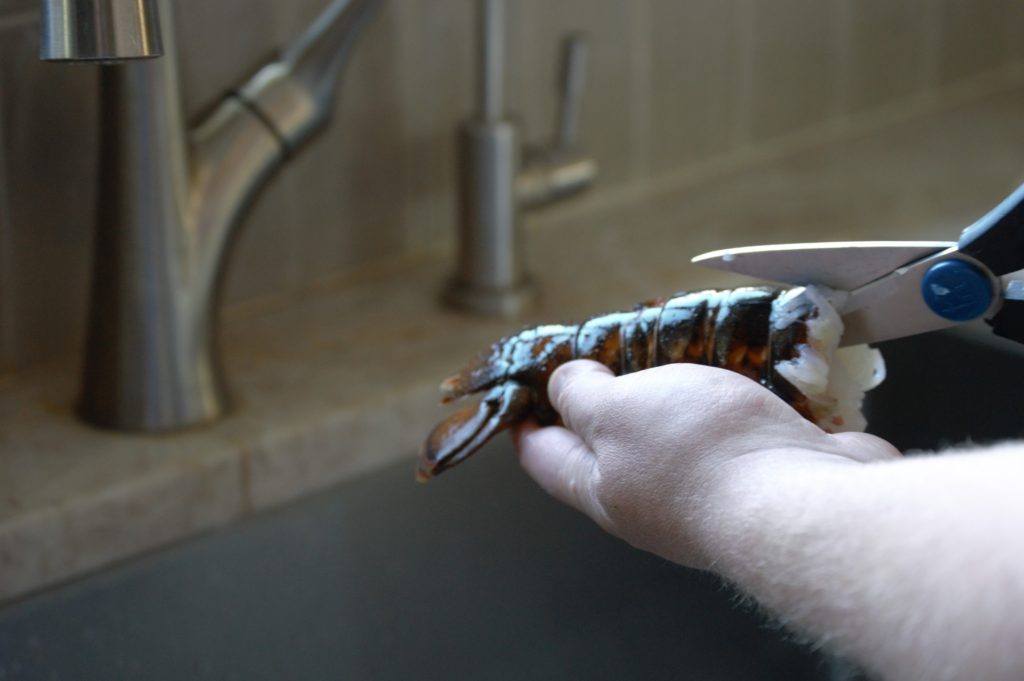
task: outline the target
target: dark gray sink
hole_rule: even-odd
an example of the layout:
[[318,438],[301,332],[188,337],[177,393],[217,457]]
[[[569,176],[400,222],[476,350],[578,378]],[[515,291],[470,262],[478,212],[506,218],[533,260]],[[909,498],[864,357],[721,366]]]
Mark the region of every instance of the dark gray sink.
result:
[[[836,672],[827,661],[766,624],[765,619],[736,604],[736,595],[714,578],[686,570],[628,547],[541,493],[519,471],[509,444],[503,440],[480,453],[473,462],[426,486],[413,483],[411,461],[295,505],[0,610],[0,679],[444,679],[448,680],[531,679],[823,679]],[[886,344],[891,378],[866,405],[874,430],[902,447],[927,448],[971,437],[980,441],[1024,435],[1016,395],[1024,380],[1024,362],[1017,347],[946,333]]]
[[0,679],[240,679],[523,680],[534,679],[777,679],[789,681],[823,678],[822,660],[782,636],[749,611],[735,606],[735,596],[716,579],[674,566],[603,534],[587,520],[548,498],[521,474],[505,439],[465,466],[426,486],[413,482],[413,460],[376,475],[0,611]]

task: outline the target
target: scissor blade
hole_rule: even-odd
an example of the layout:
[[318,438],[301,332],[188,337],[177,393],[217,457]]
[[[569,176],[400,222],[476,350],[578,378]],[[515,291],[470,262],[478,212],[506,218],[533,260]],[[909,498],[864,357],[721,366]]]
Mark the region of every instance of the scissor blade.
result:
[[[879,342],[947,328],[963,323],[939,315],[930,307],[922,293],[926,275],[937,263],[954,260],[969,263],[988,278],[992,293],[988,308],[976,318],[989,319],[998,312],[1002,303],[1002,282],[978,261],[961,252],[954,246],[899,268],[883,277],[849,293],[838,307],[844,324],[844,330],[841,341],[842,346]],[[946,292],[952,295],[955,289]]]
[[800,285],[817,284],[840,290],[850,291],[886,275],[904,265],[956,245],[955,242],[923,241],[850,241],[785,244],[734,248],[705,253],[691,260],[696,264],[776,282]]
[[908,310],[898,298],[880,301],[877,306],[853,311],[842,315],[844,330],[840,343],[841,347],[874,343],[900,338],[957,326],[960,322],[951,321],[934,314],[923,303],[915,300]]

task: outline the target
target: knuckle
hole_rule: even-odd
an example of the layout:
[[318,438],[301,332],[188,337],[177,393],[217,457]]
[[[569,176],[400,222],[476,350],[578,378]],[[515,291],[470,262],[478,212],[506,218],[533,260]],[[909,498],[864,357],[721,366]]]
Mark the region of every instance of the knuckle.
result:
[[618,535],[618,525],[614,519],[615,511],[618,505],[614,497],[605,483],[599,467],[596,467],[591,479],[591,483],[585,490],[580,491],[583,496],[580,500],[582,507],[587,509],[588,514],[604,531]]
[[711,369],[703,367],[710,372],[700,383],[702,402],[710,409],[716,412],[727,412],[733,417],[741,418],[775,408],[776,397],[768,390],[756,382],[742,375],[722,369]]
[[599,467],[584,443],[577,443],[567,447],[559,475],[564,482],[564,488],[574,506],[584,512],[604,529],[608,530],[614,526],[605,505],[602,493],[603,486]]
[[714,382],[722,370],[701,364],[679,362],[665,365],[657,368],[661,379],[683,388],[702,387],[709,382]]

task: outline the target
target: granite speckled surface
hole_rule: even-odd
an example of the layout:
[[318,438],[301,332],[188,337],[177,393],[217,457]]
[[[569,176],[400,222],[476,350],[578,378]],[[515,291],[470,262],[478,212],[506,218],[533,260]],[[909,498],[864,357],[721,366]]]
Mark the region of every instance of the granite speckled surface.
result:
[[495,338],[534,321],[571,321],[675,290],[743,283],[732,276],[701,270],[687,263],[690,256],[716,248],[764,242],[876,238],[956,238],[958,232],[1024,180],[1024,90],[1019,87],[817,148],[807,149],[755,165],[609,204],[588,213],[567,207],[530,218],[527,259],[544,293],[541,305],[529,318],[515,321],[483,321],[440,309],[436,297],[450,264],[436,257],[400,262],[303,295],[230,310],[224,321],[223,338],[228,375],[237,401],[230,417],[212,427],[166,436],[126,435],[95,430],[77,421],[71,413],[78,368],[75,359],[0,381],[0,601],[14,598],[296,498],[399,460],[408,460],[412,485],[415,453],[423,436],[444,412],[436,404],[438,381]]

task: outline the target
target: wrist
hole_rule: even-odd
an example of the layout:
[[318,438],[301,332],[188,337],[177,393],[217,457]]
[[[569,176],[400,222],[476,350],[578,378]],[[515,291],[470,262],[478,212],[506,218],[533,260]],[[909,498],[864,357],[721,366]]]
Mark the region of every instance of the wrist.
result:
[[785,541],[786,536],[797,529],[797,523],[823,511],[822,507],[859,463],[841,455],[803,447],[780,447],[752,451],[720,463],[702,486],[693,534],[699,554],[706,560],[706,566],[731,579],[736,579],[737,563],[749,563],[751,543]]

